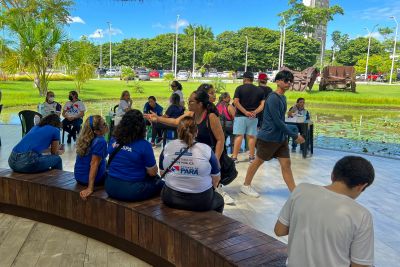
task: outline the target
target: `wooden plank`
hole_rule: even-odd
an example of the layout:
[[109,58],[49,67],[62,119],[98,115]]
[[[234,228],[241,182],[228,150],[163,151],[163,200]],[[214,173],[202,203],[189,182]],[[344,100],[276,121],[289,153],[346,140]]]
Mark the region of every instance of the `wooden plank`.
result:
[[184,266],[182,260],[182,248],[181,235],[183,234],[178,231],[175,231],[173,232],[174,236],[174,257],[175,261],[173,263],[178,267],[182,267]]
[[117,207],[116,222],[116,232],[117,236],[122,237],[120,238],[125,238],[125,208],[122,206],[118,205]]
[[139,213],[139,230],[138,228],[139,237],[138,244],[145,248],[149,250],[151,250],[151,248],[153,240],[153,228],[152,223],[153,225],[153,220],[145,215],[140,215]]
[[52,226],[45,224],[35,222],[33,227],[26,239],[23,245],[13,263],[13,266],[22,266],[24,267],[35,266],[36,263],[41,253],[44,248],[44,245],[49,235],[52,230]]
[[124,208],[124,219],[125,217],[124,224],[124,239],[130,241],[132,241],[132,232],[133,228],[132,223],[132,212],[130,209]]
[[0,266],[11,266],[17,255],[24,243],[27,237],[34,226],[35,222],[24,219],[18,218],[14,226],[10,230],[0,246]]
[[105,230],[110,233],[114,235],[118,234],[117,233],[116,229],[117,225],[116,223],[117,217],[117,205],[108,201],[104,201],[105,217],[104,216],[105,224]]

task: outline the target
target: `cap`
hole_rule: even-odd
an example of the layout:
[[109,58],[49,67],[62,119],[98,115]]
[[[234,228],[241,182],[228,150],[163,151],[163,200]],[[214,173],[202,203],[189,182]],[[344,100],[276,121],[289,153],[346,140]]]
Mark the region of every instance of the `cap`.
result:
[[251,72],[248,71],[243,73],[243,78],[254,79],[254,74]]
[[258,80],[262,80],[267,81],[268,77],[266,73],[259,73],[258,78]]

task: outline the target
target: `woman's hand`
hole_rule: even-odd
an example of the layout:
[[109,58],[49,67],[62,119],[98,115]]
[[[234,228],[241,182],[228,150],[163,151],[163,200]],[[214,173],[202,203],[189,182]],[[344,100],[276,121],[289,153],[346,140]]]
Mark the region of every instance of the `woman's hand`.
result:
[[80,193],[80,197],[84,200],[87,200],[88,195],[89,196],[93,193],[93,189],[88,187],[89,188],[85,188],[87,189],[81,191]]
[[149,114],[143,114],[144,118],[150,121],[151,122],[157,122],[158,120],[158,115],[155,113],[151,111],[150,112]]

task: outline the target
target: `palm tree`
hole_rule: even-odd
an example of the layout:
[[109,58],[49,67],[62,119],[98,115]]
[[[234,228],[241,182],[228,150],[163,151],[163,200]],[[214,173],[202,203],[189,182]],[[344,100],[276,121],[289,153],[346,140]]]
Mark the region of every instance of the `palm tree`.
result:
[[190,24],[184,29],[184,33],[189,36],[193,36],[194,32],[196,33],[196,37],[197,37],[204,39],[213,39],[214,37],[211,27],[204,26],[200,25],[198,26],[191,24]]

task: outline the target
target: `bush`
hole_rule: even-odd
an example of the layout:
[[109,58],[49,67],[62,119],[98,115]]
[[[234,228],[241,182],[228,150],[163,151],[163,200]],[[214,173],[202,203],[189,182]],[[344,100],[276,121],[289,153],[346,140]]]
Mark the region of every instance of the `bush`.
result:
[[[51,81],[73,81],[74,79],[72,76],[68,75],[61,74],[57,73],[58,74],[54,74],[50,75],[48,80]],[[17,76],[9,76],[8,75],[7,80],[12,81],[32,81],[33,83],[33,76],[23,75],[19,75]]]
[[131,86],[128,87],[132,87],[133,92],[136,93],[140,94],[144,93],[144,88],[141,82],[139,81],[134,81]]
[[169,81],[170,82],[174,80],[174,74],[172,73],[168,73],[163,76],[163,77],[165,81]]
[[214,78],[213,81],[213,86],[216,92],[217,93],[219,94],[226,91],[226,85],[222,80],[221,78]]

